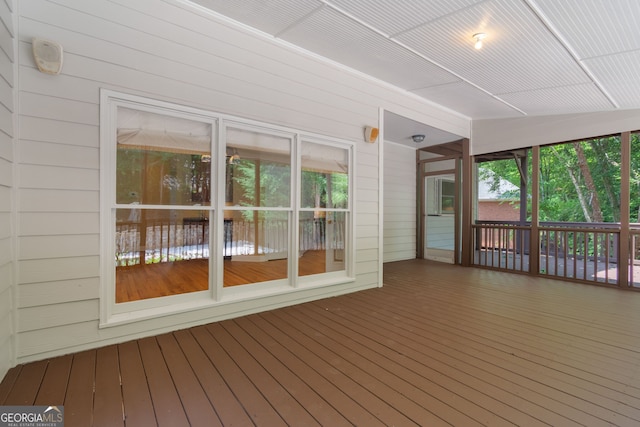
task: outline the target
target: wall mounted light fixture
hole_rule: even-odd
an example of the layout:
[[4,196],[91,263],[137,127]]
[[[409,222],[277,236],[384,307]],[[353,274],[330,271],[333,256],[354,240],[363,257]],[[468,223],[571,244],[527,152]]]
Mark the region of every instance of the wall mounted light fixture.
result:
[[379,133],[379,129],[377,128],[367,126],[367,127],[364,128],[364,138],[365,142],[374,143],[378,137]]

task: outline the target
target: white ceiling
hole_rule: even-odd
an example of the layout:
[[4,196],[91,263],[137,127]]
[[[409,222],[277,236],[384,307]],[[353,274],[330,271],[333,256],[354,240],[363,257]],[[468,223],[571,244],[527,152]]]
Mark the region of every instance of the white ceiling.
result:
[[[278,38],[387,82],[474,119],[518,117],[526,115],[547,115],[640,108],[640,0],[191,0],[200,5]],[[481,50],[474,49],[472,35],[482,31],[488,35]]]

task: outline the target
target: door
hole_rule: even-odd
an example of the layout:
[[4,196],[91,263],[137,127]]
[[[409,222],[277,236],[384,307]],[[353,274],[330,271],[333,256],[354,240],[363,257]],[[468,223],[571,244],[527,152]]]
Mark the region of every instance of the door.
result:
[[424,213],[424,258],[449,263],[454,263],[456,233],[455,232],[456,185],[455,174],[440,174],[424,176]]

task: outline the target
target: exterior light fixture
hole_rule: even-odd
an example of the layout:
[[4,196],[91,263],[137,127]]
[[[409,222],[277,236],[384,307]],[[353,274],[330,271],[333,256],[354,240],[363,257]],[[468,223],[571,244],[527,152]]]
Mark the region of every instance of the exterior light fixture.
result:
[[486,33],[477,33],[473,35],[473,39],[475,40],[474,48],[478,50],[482,48],[483,46],[483,41],[486,37],[487,36]]
[[426,135],[422,134],[411,135],[412,140],[416,143],[420,143],[424,141]]

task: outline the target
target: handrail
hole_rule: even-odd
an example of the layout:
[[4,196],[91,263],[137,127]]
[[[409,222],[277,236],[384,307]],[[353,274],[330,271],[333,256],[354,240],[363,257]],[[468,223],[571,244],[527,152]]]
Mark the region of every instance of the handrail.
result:
[[[621,227],[621,223],[595,222],[573,222],[551,221],[544,221],[539,223],[539,227],[554,227],[563,228],[572,227],[581,229],[598,227],[596,228],[617,229]],[[532,222],[528,221],[524,222],[518,221],[511,221],[481,220],[477,220],[474,225],[498,225],[498,224],[510,226],[515,225],[525,227],[530,227]],[[640,224],[637,224],[638,230],[640,230]]]
[[[530,268],[529,260],[531,256],[538,257],[540,270],[532,273],[588,282],[596,282],[610,284],[617,284],[617,271],[619,246],[620,224],[612,223],[582,223],[544,222],[538,227],[539,243],[538,248],[530,248],[531,224],[518,221],[479,221],[471,226],[474,230],[475,265],[503,270],[529,272]],[[640,235],[640,227],[630,232],[634,236]]]

